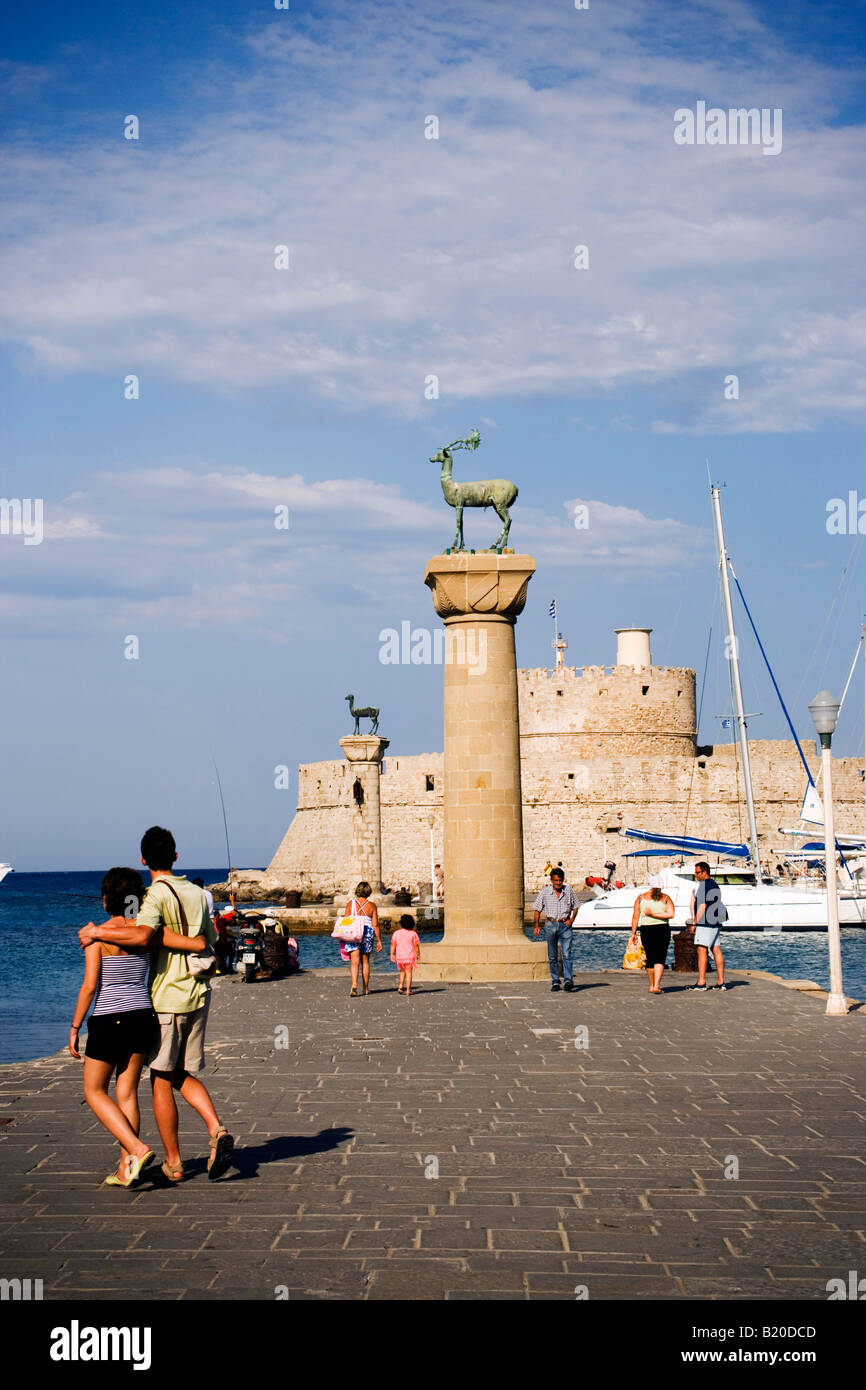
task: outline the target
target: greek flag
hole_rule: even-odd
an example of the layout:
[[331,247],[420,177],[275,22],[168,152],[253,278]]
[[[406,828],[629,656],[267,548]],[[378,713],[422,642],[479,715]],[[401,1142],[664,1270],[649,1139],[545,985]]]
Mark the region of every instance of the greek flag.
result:
[[549,616],[554,619],[556,618],[556,599],[554,598],[551,602],[549,609]]
[[733,724],[732,719],[728,718],[724,718],[721,722],[722,729],[727,729],[732,728]]

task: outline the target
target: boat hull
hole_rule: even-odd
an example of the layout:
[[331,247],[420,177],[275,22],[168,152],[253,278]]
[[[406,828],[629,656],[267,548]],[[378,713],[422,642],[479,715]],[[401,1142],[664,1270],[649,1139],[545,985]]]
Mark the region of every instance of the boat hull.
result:
[[[826,897],[822,891],[811,892],[775,885],[764,885],[756,887],[725,886],[722,890],[722,897],[728,916],[723,931],[827,931]],[[576,928],[630,929],[635,899],[648,890],[646,886],[616,890],[583,904],[578,911],[575,923]],[[674,901],[675,914],[671,924],[673,930],[684,928],[691,909],[691,889],[687,884],[665,885],[665,890]],[[840,925],[866,927],[866,897],[839,899]]]

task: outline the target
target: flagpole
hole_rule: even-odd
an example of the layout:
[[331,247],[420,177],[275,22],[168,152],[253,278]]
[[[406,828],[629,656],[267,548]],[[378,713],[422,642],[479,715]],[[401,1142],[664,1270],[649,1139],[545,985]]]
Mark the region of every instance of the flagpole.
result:
[[554,633],[553,647],[554,653],[554,670],[556,667],[556,644],[558,636],[558,627],[557,602],[555,594],[551,605]]

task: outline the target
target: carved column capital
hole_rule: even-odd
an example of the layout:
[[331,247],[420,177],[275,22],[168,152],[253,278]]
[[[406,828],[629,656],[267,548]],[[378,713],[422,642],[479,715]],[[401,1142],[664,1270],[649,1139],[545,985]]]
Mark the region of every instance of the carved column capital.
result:
[[390,741],[378,735],[349,735],[338,740],[348,763],[381,763]]
[[434,556],[427,565],[423,582],[431,589],[434,607],[438,615],[445,621],[476,616],[491,619],[498,618],[513,624],[525,606],[528,584],[536,568],[535,560],[527,555],[457,552],[452,554]]

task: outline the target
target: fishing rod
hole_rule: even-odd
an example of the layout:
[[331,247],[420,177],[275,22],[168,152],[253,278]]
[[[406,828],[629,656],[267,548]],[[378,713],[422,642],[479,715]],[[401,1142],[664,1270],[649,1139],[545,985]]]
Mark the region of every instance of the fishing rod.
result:
[[226,812],[219,771],[213,754],[211,751],[211,757],[216,776],[224,826],[227,854],[229,890],[231,896],[232,893],[232,863]]

